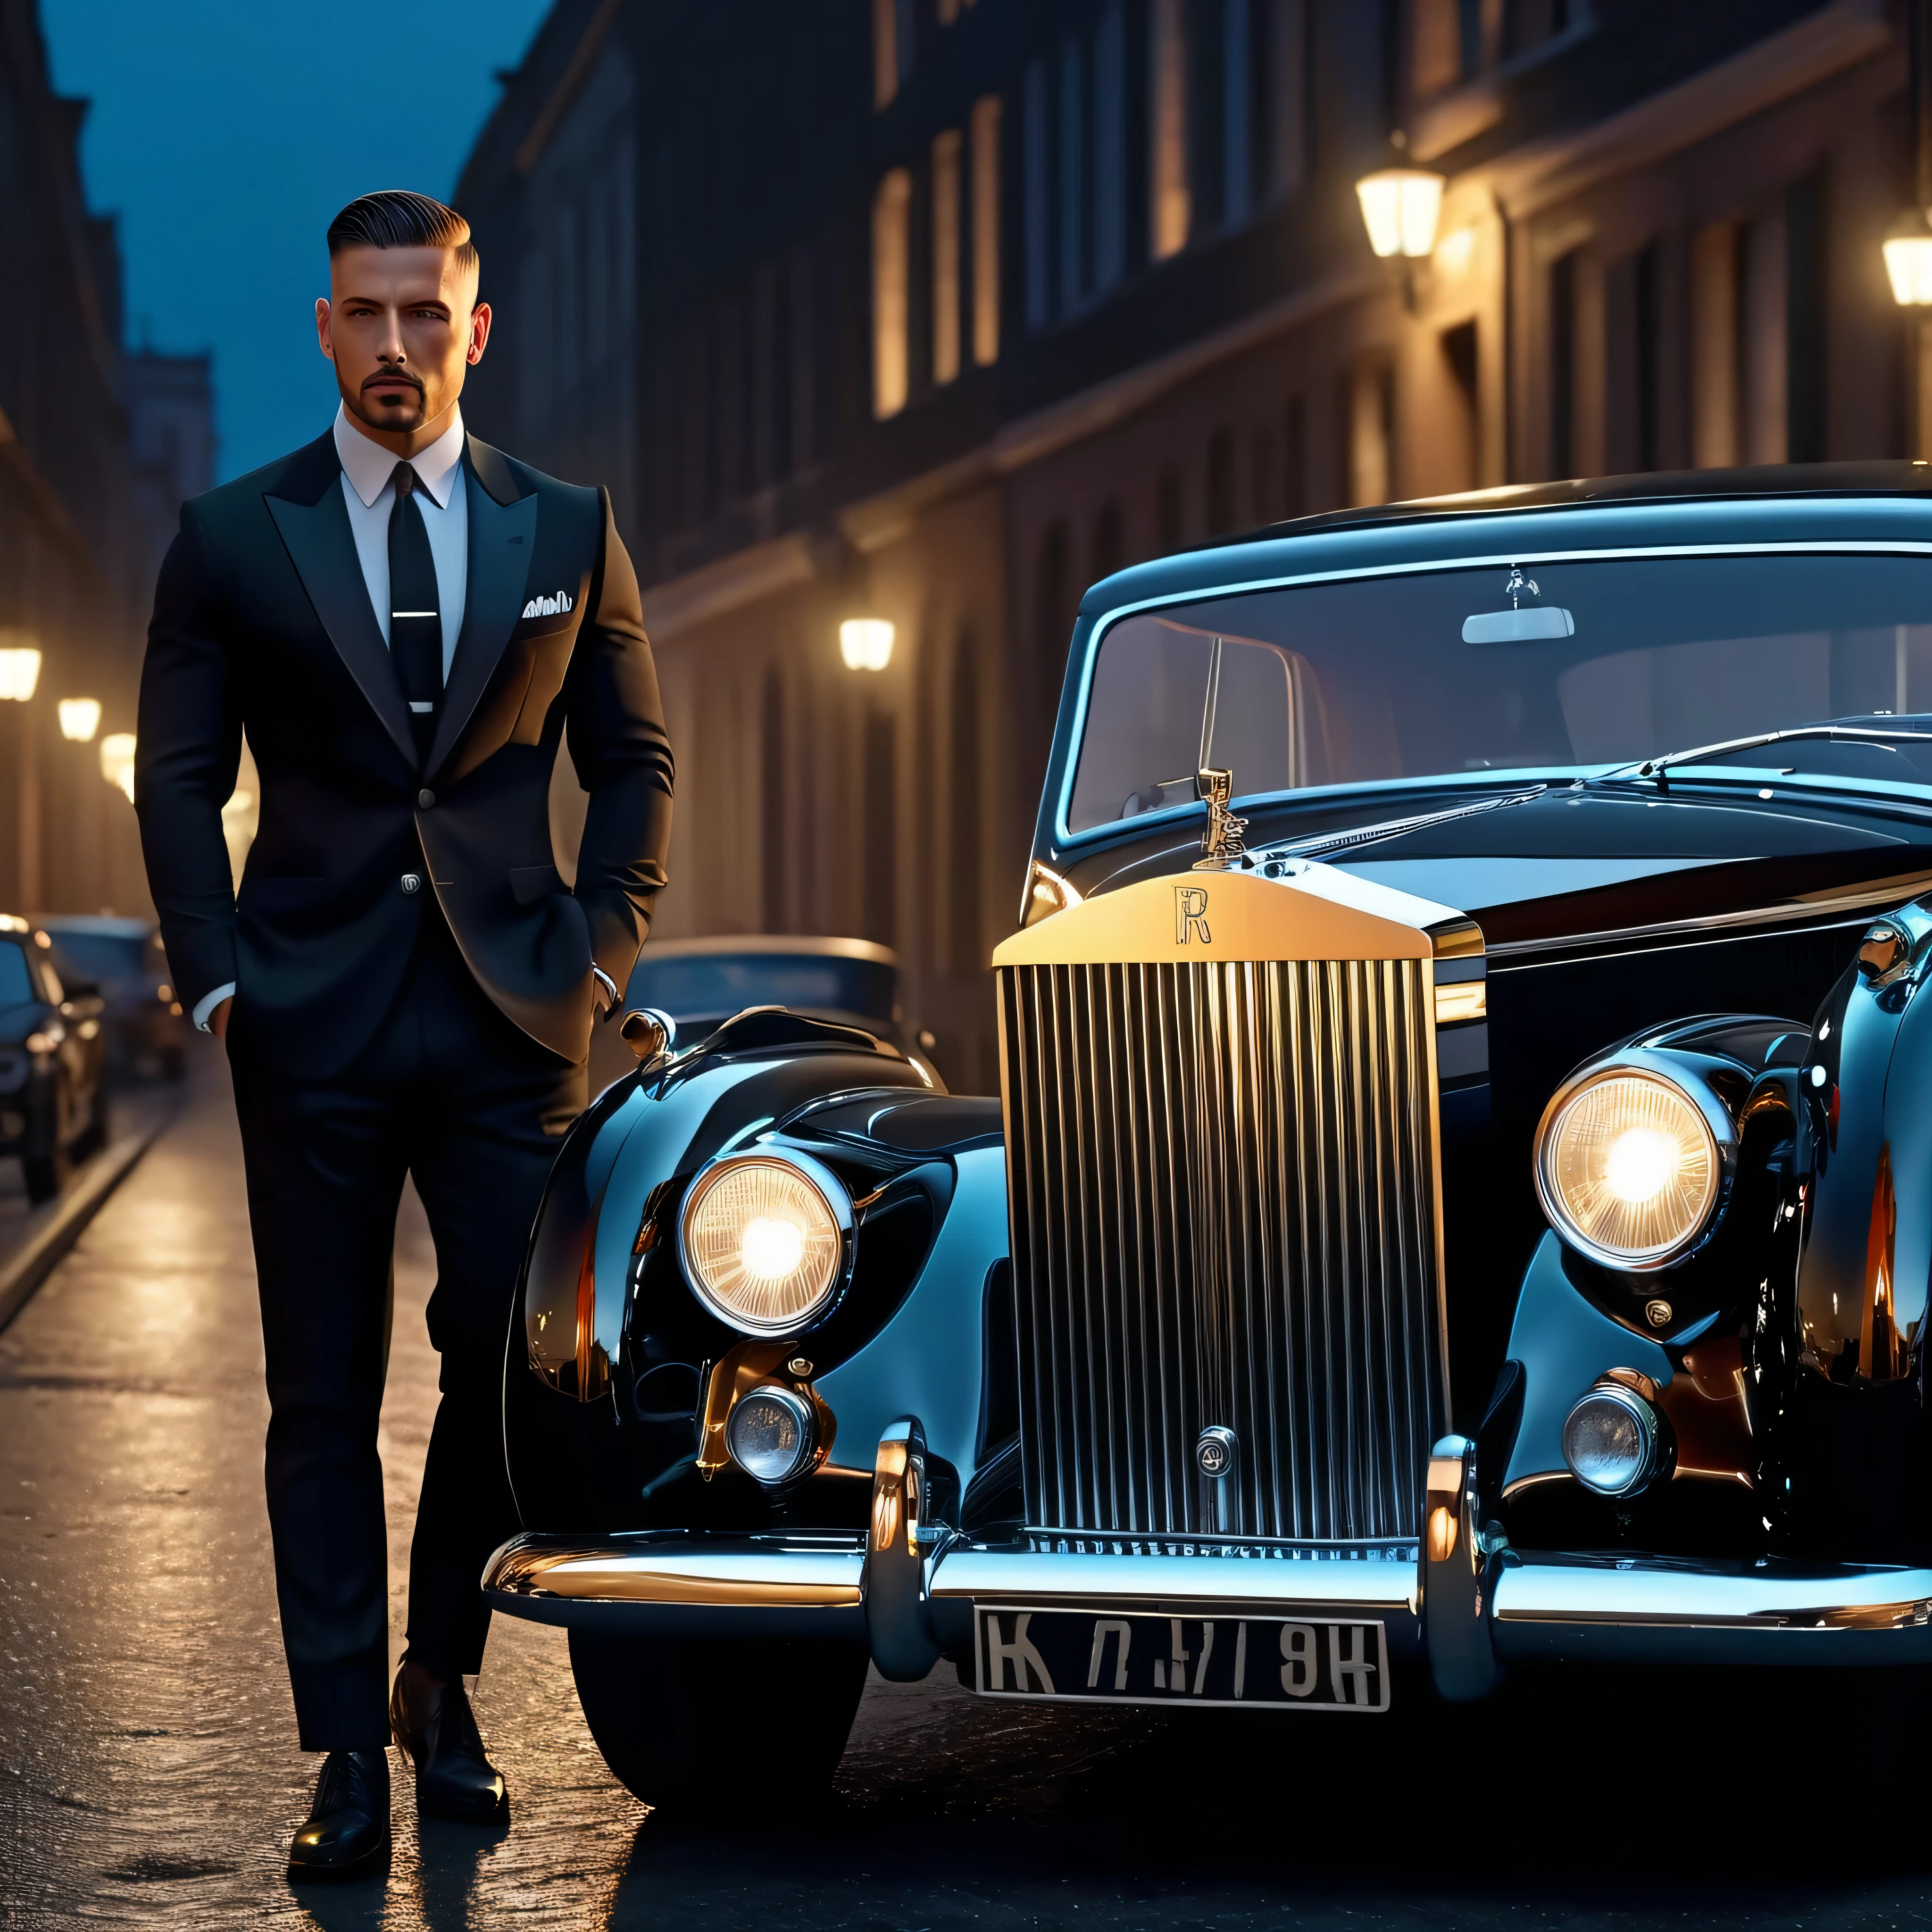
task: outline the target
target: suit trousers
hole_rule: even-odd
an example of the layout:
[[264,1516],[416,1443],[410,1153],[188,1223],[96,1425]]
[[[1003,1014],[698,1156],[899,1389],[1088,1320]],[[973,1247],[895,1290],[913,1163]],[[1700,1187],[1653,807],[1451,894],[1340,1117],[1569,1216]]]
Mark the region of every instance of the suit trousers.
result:
[[440,1396],[427,1458],[410,1562],[408,1654],[446,1681],[480,1670],[489,1617],[479,1581],[488,1554],[518,1527],[501,1438],[502,1377],[519,1269],[560,1138],[586,1102],[586,1063],[569,1064],[505,1018],[473,980],[431,892],[425,890],[410,966],[397,999],[375,1035],[344,1075],[308,1083],[271,1073],[250,1030],[245,992],[237,1000],[227,1037],[243,1144],[271,1407],[265,1469],[280,1618],[303,1750],[380,1749],[388,1743],[387,1542],[377,1430],[388,1352],[396,1219],[405,1175],[412,1178],[427,1213],[438,1266],[427,1323],[440,1360]]

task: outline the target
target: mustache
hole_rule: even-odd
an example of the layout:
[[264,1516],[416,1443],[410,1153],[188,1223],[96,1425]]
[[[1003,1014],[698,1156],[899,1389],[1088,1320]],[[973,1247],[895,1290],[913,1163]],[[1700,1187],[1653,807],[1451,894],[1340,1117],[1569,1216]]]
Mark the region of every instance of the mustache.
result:
[[406,383],[422,394],[424,386],[421,380],[406,370],[386,368],[377,371],[365,380],[362,387],[364,391],[377,384]]

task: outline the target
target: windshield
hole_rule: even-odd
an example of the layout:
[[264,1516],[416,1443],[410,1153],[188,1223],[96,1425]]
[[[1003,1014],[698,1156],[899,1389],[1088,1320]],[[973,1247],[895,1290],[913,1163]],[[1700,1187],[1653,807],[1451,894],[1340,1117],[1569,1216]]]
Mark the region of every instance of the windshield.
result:
[[35,1000],[39,997],[32,984],[24,949],[10,941],[0,940],[0,1010]]
[[[1130,616],[1106,632],[1094,666],[1066,821],[1071,832],[1194,802],[1198,770],[1232,768],[1235,801],[1312,786],[1603,766],[1817,721],[1932,711],[1932,562],[1907,556],[1777,556],[1539,562],[1518,575],[1490,566],[1247,593]],[[1786,743],[1756,758],[1760,765],[1860,774],[1845,752]],[[1932,747],[1916,746],[1883,766],[1906,782],[1932,782]]]

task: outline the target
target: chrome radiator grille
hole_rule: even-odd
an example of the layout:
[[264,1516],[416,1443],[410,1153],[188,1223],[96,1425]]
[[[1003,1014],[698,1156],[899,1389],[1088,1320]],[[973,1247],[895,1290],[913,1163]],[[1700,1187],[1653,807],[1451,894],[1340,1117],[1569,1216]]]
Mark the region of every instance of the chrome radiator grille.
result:
[[1420,1528],[1425,1457],[1444,1420],[1436,1207],[1436,1114],[1424,966],[1408,961],[1008,966],[999,974],[1027,1509],[1037,1527],[1201,1534],[1221,1527],[1193,1449],[1204,1426],[1224,1424],[1240,1438],[1234,1532],[1255,1538],[1340,1541],[1415,1535]]

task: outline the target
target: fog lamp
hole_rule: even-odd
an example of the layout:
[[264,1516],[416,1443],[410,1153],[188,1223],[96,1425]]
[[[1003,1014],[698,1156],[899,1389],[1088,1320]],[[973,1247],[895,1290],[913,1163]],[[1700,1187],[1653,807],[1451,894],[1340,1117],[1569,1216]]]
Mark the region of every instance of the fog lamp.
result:
[[1598,1493],[1612,1497],[1628,1496],[1645,1486],[1658,1472],[1663,1437],[1656,1410],[1644,1396],[1622,1382],[1606,1379],[1599,1382],[1572,1409],[1564,1424],[1562,1444],[1566,1463],[1577,1480]]
[[760,1154],[726,1156],[700,1173],[688,1196],[680,1224],[680,1256],[693,1291],[722,1319],[747,1334],[770,1336],[794,1334],[824,1312],[839,1293],[849,1270],[852,1220],[850,1196],[830,1170],[807,1155]]
[[1542,1205],[1560,1234],[1583,1252],[1610,1267],[1642,1269],[1660,1267],[1685,1255],[1702,1236],[1719,1204],[1724,1166],[1718,1139],[1702,1109],[1674,1082],[1648,1070],[1613,1067],[1598,1071],[1558,1093],[1538,1130],[1534,1177]]
[[778,1384],[756,1387],[737,1402],[733,1408],[726,1429],[726,1446],[734,1461],[756,1480],[766,1486],[781,1484],[800,1474],[811,1461],[815,1446],[815,1421],[812,1404],[796,1391]]

